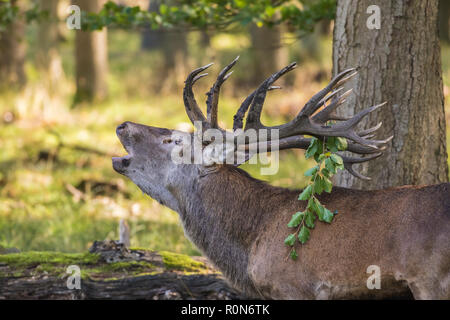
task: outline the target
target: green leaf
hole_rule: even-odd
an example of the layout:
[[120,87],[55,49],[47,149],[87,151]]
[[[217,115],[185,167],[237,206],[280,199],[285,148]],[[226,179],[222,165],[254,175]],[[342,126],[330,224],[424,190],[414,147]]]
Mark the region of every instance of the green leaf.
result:
[[295,248],[291,248],[293,249],[290,251],[290,257],[292,260],[296,260],[298,258],[298,254],[296,252]]
[[347,149],[348,145],[347,141],[346,139],[341,137],[337,137],[337,141],[338,149],[339,151],[343,151]]
[[305,223],[307,227],[312,228],[314,228],[314,222],[316,218],[313,212],[314,211],[307,211],[305,219]]
[[334,216],[332,212],[329,210],[325,208],[323,208],[323,218],[322,220],[328,223],[331,223],[333,219]]
[[324,188],[323,189],[328,193],[330,193],[332,189],[332,183],[328,178],[324,177],[323,177],[322,181],[323,181]]
[[317,157],[316,162],[320,162],[327,156],[325,154],[321,154]]
[[295,242],[295,234],[290,234],[284,241],[285,244],[289,246],[293,246]]
[[314,176],[317,172],[319,170],[319,166],[314,166],[316,167],[311,168],[306,171],[304,175],[307,177],[310,176]]
[[314,185],[314,193],[318,194],[320,195],[323,191],[324,190],[323,177],[321,176],[317,176],[315,181],[314,182],[313,187]]
[[315,197],[313,203],[314,203],[312,207],[314,211],[317,215],[319,218],[319,220],[323,220],[321,218],[322,215],[323,217],[323,207],[319,200],[316,198]]
[[338,143],[336,137],[328,137],[326,143],[328,151],[329,149],[332,152],[337,152],[338,150]]
[[313,189],[312,190],[312,185],[308,185],[302,192],[299,196],[298,199],[299,200],[307,200],[311,197]]
[[307,242],[309,240],[310,236],[310,231],[307,227],[303,226],[302,227],[298,235],[298,237],[299,241],[303,244]]
[[164,4],[160,4],[159,9],[160,13],[163,15],[167,14],[168,10],[168,6]]
[[291,219],[287,226],[292,228],[293,227],[297,227],[301,222],[302,221],[304,216],[304,212],[295,212],[297,213],[293,214]]
[[315,155],[318,150],[319,146],[318,139],[314,138],[313,137],[308,148],[305,154],[305,158],[307,158],[307,159]]
[[[325,159],[325,166],[328,171],[333,174],[337,173],[336,172],[336,168],[334,163],[331,158],[332,157]],[[333,156],[332,154],[331,156]]]
[[343,165],[343,160],[341,156],[340,158],[340,156],[336,154],[332,154],[330,157],[333,162],[339,165]]
[[325,177],[330,178],[332,175],[327,168],[323,168],[321,171],[322,175]]

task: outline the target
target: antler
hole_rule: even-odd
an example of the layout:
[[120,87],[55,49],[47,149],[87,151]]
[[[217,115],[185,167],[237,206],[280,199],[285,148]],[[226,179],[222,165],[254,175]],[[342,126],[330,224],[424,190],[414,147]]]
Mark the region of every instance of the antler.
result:
[[[295,61],[269,77],[252,93],[244,100],[234,116],[233,127],[236,148],[239,147],[237,137],[251,129],[259,130],[264,129],[277,129],[279,133],[279,140],[273,141],[269,138],[265,141],[249,142],[245,140],[244,151],[259,150],[264,143],[263,151],[272,151],[272,146],[276,143],[280,150],[294,148],[308,149],[311,139],[302,135],[310,135],[322,140],[326,137],[341,137],[349,139],[348,151],[355,153],[370,156],[359,158],[342,156],[345,168],[353,175],[362,179],[370,179],[357,172],[352,168],[353,164],[368,161],[381,156],[386,144],[394,137],[392,136],[384,140],[371,140],[373,133],[381,127],[381,122],[374,127],[357,132],[355,127],[366,116],[387,103],[384,103],[370,107],[349,118],[339,117],[334,114],[335,109],[343,104],[353,90],[343,91],[343,84],[357,74],[356,69],[352,68],[343,71],[333,78],[327,86],[312,97],[304,106],[294,119],[285,124],[269,127],[263,125],[260,120],[264,102],[268,91],[281,88],[273,85],[275,81],[296,67]],[[188,76],[183,93],[186,111],[191,121],[201,121],[208,128],[216,128],[227,134],[224,129],[219,128],[217,116],[218,110],[218,98],[221,86],[231,74],[230,70],[236,63],[239,57],[237,57],[220,72],[216,81],[207,94],[207,118],[203,115],[196,102],[192,90],[192,85],[199,79],[208,74],[200,74],[212,64],[196,69]],[[243,130],[243,119],[248,110],[244,132]],[[339,121],[331,125],[328,121]]]

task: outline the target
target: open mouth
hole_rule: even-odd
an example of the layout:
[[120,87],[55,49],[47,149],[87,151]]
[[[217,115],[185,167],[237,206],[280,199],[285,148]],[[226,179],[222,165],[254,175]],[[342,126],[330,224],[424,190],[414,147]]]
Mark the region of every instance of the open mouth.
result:
[[120,157],[113,157],[112,160],[113,169],[119,173],[124,174],[129,166],[132,160],[133,152],[132,148],[130,148],[129,134],[128,129],[130,122],[124,122],[116,128],[116,133],[122,145],[128,154],[124,156]]
[[125,173],[126,169],[129,165],[131,162],[132,156],[130,155],[126,155],[122,157],[113,157],[112,160],[112,165],[114,170],[121,174]]
[[128,154],[124,156],[120,157],[112,157],[112,163],[113,169],[119,173],[124,174],[127,168],[130,164],[132,160],[132,150],[131,150],[126,146],[122,143],[124,147]]

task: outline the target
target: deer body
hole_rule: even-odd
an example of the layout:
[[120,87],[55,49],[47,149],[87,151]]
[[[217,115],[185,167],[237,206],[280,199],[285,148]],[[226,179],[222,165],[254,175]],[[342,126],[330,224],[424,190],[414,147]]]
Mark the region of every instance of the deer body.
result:
[[[300,191],[275,187],[250,177],[246,172],[232,165],[216,164],[182,164],[172,161],[173,151],[185,142],[177,138],[182,132],[126,122],[117,128],[117,135],[128,153],[125,157],[113,158],[113,166],[116,171],[130,178],[142,191],[179,214],[187,237],[220,269],[231,283],[251,297],[282,299],[333,299],[402,297],[411,293],[417,299],[450,299],[450,183],[420,187],[410,186],[374,191],[361,191],[335,187],[331,193],[318,196],[320,202],[331,211],[339,211],[330,225],[316,221],[310,241],[298,248],[298,258],[295,262],[287,258],[290,249],[283,244],[290,231],[287,225],[293,213],[305,209],[306,201],[296,200]],[[341,97],[313,115],[324,103],[327,94],[346,79],[341,78],[350,71],[344,71],[305,105],[298,117],[280,130],[280,148],[296,147],[304,148],[310,143],[298,133],[320,136],[342,136],[357,143],[349,145],[348,151],[361,154],[376,154],[365,158],[343,157],[346,169],[352,174],[365,178],[353,170],[352,164],[369,160],[381,155],[380,151],[389,140],[370,140],[368,135],[380,126],[357,133],[353,128],[362,117],[376,108],[361,113],[334,126],[323,124],[332,117],[330,112],[343,101]],[[208,118],[204,117],[196,104],[190,86],[204,75],[197,75],[207,67],[196,69],[186,80],[184,99],[189,119],[203,121],[208,126],[217,126],[217,100],[218,88],[227,77],[225,73],[235,61],[223,70],[208,97]],[[234,128],[242,127],[242,116],[250,106],[246,123],[259,128],[260,100],[281,71],[268,79],[243,104],[236,115]],[[380,271],[381,288],[368,290],[368,266],[378,266]],[[337,89],[329,96],[334,96],[342,89]]]
[[[236,286],[251,296],[280,299],[323,299],[404,296],[409,288],[416,298],[450,298],[450,183],[426,187],[406,187],[375,191],[359,191],[336,187],[331,194],[325,194],[319,199],[330,209],[339,211],[332,224],[317,223],[310,242],[300,248],[297,262],[286,258],[290,250],[282,243],[288,232],[286,224],[293,212],[303,209],[307,203],[295,200],[299,191],[274,187],[249,177],[244,173],[231,167],[223,167],[218,171],[198,178],[194,185],[186,188],[186,194],[179,201],[180,215],[186,234]],[[371,275],[365,272],[370,265],[378,265],[381,271],[381,289],[368,290],[367,278]]]

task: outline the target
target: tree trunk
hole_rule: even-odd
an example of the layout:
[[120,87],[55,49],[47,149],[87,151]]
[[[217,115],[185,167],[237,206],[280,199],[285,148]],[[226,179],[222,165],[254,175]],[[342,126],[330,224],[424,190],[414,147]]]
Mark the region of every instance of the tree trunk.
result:
[[[21,18],[16,18],[5,30],[0,33],[0,89],[21,88],[26,82],[26,77],[24,69],[26,45],[24,40],[25,34],[25,23]],[[17,0],[12,0],[11,3],[14,6],[18,5],[20,9],[20,5]],[[7,5],[1,3],[0,6]]]
[[5,299],[13,300],[31,299],[35,300],[46,299],[85,299],[89,300],[94,299],[139,299],[164,300],[197,299],[203,300],[210,299],[218,300],[245,299],[245,297],[241,296],[233,289],[229,287],[220,274],[199,274],[181,275],[171,272],[154,275],[129,276],[115,280],[108,279],[104,280],[82,279],[80,289],[69,289],[66,285],[66,280],[58,276],[54,276],[43,273],[37,273],[33,275],[27,275],[0,277],[0,300]]
[[[161,31],[162,30],[151,30],[151,28],[146,28],[142,33],[141,44],[141,48],[144,50],[154,50],[161,49],[162,45],[163,35]],[[151,0],[149,4],[148,11],[151,12],[159,12],[160,2],[159,0]]]
[[364,0],[358,1],[338,0],[334,32],[333,57],[333,74],[350,67],[357,67],[360,73],[345,85],[357,94],[348,98],[348,102],[339,111],[341,115],[350,116],[367,107],[387,101],[387,105],[378,110],[361,124],[366,128],[372,127],[382,120],[383,126],[377,132],[377,137],[384,138],[394,134],[394,139],[389,144],[382,157],[365,164],[358,168],[362,173],[371,177],[372,181],[361,181],[345,172],[340,173],[336,179],[337,185],[361,189],[376,189],[409,184],[415,185],[430,184],[448,181],[448,173],[443,89],[440,48],[437,29],[438,5],[437,0],[413,1],[393,0],[378,2],[381,10],[381,29],[368,29],[366,22],[370,15],[365,11],[374,1]]
[[[75,39],[76,73],[76,83],[77,89],[75,102],[90,101],[96,101],[103,100],[107,95],[107,81],[108,66],[107,43],[107,31],[105,28],[100,31],[85,31],[77,30]],[[93,12],[98,12],[103,6],[104,0],[74,0],[73,3],[79,6],[82,11]]]
[[[88,253],[75,255],[53,252],[32,252],[16,253],[17,249],[0,249],[0,300],[5,299],[150,299],[154,300],[205,299],[225,300],[234,299],[246,299],[239,292],[229,286],[220,273],[203,257],[192,258],[187,256],[167,252],[161,253],[139,249],[130,249],[116,241],[95,241]],[[80,276],[79,287],[76,283],[74,269],[68,271],[69,266],[77,268]],[[68,283],[74,286],[69,288]]]
[[[160,50],[162,55],[161,73],[165,75],[163,81],[160,81],[156,91],[170,92],[179,89],[179,84],[184,82],[188,70],[187,69],[188,46],[187,41],[187,32],[180,30],[166,30],[162,29],[156,30],[150,30],[148,29],[143,32],[142,36],[141,47],[147,50]],[[163,1],[159,0],[151,0],[148,9],[149,12],[158,12],[160,5]],[[168,5],[175,5],[175,1],[164,1],[164,3]]]
[[39,23],[38,38],[38,48],[36,56],[36,63],[42,74],[41,78],[44,82],[50,93],[58,92],[58,86],[64,76],[61,57],[59,53],[59,43],[60,37],[58,25],[59,18],[58,15],[58,8],[59,0],[40,0],[40,8],[49,12],[49,18]]
[[440,39],[447,42],[450,42],[450,1],[448,0],[439,0],[439,31]]
[[[259,27],[253,24],[250,27],[251,44],[253,61],[254,65],[251,69],[253,72],[251,81],[253,85],[258,85],[268,76],[277,70],[281,69],[288,64],[288,51],[286,46],[282,46],[281,40],[282,31],[280,26],[271,28],[267,27]],[[283,77],[278,82],[282,84]]]

